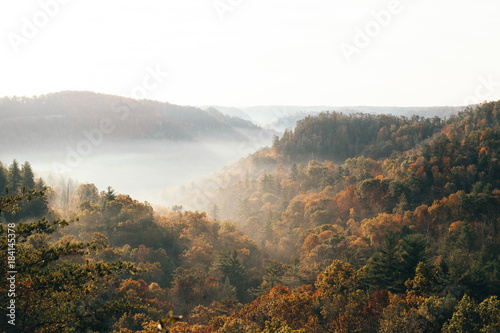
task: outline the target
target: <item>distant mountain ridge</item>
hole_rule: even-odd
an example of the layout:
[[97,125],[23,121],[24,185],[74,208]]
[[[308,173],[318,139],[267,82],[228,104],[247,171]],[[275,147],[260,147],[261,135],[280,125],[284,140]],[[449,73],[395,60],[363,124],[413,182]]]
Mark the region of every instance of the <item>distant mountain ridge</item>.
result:
[[328,111],[342,112],[346,114],[358,113],[377,114],[391,114],[397,116],[403,116],[410,117],[414,115],[430,118],[437,116],[441,118],[445,118],[457,113],[465,108],[464,106],[408,107],[401,107],[389,106],[385,107],[375,106],[284,106],[277,105],[273,106],[257,106],[240,108],[219,106],[211,106],[214,108],[227,115],[234,116],[250,121],[262,127],[272,129],[283,132],[287,129],[293,129],[297,122],[309,115],[313,115]]
[[246,141],[249,137],[258,136],[264,130],[249,121],[225,115],[214,109],[204,110],[194,107],[177,105],[149,100],[136,100],[123,97],[87,92],[65,91],[33,97],[9,97],[0,99],[0,141],[12,149],[18,149],[28,145],[39,145],[47,143],[65,143],[84,138],[86,133],[99,130],[105,134],[107,139],[116,140],[164,139],[176,141],[219,140]]

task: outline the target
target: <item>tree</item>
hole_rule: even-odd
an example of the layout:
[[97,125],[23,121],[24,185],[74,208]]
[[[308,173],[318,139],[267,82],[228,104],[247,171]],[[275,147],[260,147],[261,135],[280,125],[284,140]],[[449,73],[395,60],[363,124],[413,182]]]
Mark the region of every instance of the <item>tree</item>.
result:
[[252,291],[253,295],[259,296],[268,292],[269,290],[278,285],[283,285],[283,279],[285,274],[289,268],[288,266],[278,261],[272,260],[267,260],[267,262],[264,275],[262,276],[263,282],[259,287]]
[[107,205],[105,204],[116,199],[116,193],[112,187],[110,186],[108,186],[106,191],[101,192],[101,196],[103,199],[103,206]]
[[413,279],[408,279],[405,283],[407,288],[408,294],[422,296],[420,295],[428,296],[432,294],[435,290],[438,283],[439,271],[431,269],[427,263],[421,262],[417,266]]
[[78,187],[78,188],[76,192],[80,200],[80,203],[87,201],[92,204],[96,204],[98,202],[99,198],[99,192],[97,188],[94,184],[83,184]]
[[228,278],[230,283],[237,289],[237,294],[239,299],[241,300],[244,298],[246,290],[245,289],[245,280],[244,267],[238,258],[238,253],[235,249],[232,253],[228,250],[222,250],[219,254],[214,263],[214,268],[221,272],[224,280]]
[[415,275],[415,271],[420,262],[427,263],[428,259],[427,247],[428,245],[427,241],[424,235],[420,234],[413,234],[405,237],[401,242],[401,246],[402,270],[402,274],[404,274],[403,280],[411,278]]
[[[16,270],[15,283],[16,287],[15,294],[9,298],[3,297],[0,302],[1,308],[6,309],[14,300],[16,309],[15,323],[17,332],[43,332],[80,331],[89,329],[101,331],[106,330],[106,321],[112,314],[129,309],[128,305],[115,295],[110,287],[119,274],[126,272],[133,275],[138,271],[131,264],[120,262],[105,263],[101,262],[94,263],[87,260],[86,265],[64,260],[69,257],[79,257],[83,259],[86,254],[97,249],[97,244],[89,243],[76,243],[52,244],[48,247],[34,248],[27,241],[34,235],[53,235],[69,223],[63,220],[49,221],[45,219],[30,223],[10,223],[5,226],[0,224],[0,251],[8,254],[8,249],[15,258],[14,264],[4,260],[0,261],[0,270],[4,272]],[[23,194],[0,197],[0,211],[10,211],[18,209],[17,205],[25,200],[43,197],[44,192],[31,190]],[[3,279],[0,283],[0,293],[6,296],[11,287],[7,280]],[[14,239],[15,243],[6,240]],[[11,244],[15,244],[14,251]]]
[[274,318],[270,319],[272,320],[266,322],[265,327],[265,329],[261,331],[257,331],[257,333],[305,333],[307,332],[303,329],[298,330],[294,330],[291,328],[284,322],[278,319]]
[[362,328],[365,324],[365,319],[362,312],[366,302],[366,293],[363,291],[362,286],[365,273],[363,269],[358,271],[354,270],[351,265],[335,260],[324,272],[319,275],[315,286],[322,291],[322,295],[321,299],[322,305],[321,315],[328,321],[328,331],[335,332],[361,332]]
[[450,249],[458,249],[462,250],[467,253],[473,250],[475,239],[476,241],[477,236],[469,223],[458,222],[451,225],[455,228],[450,227],[450,231],[445,240],[446,246]]
[[9,182],[8,177],[8,172],[4,166],[3,163],[0,162],[0,196],[2,196],[4,195]]
[[218,221],[219,219],[220,210],[217,204],[213,204],[213,206],[211,212],[212,219],[215,221]]
[[29,162],[25,162],[22,167],[21,172],[21,180],[22,186],[26,187],[26,189],[31,189],[35,188],[34,174],[32,170],[31,165]]
[[375,288],[386,289],[392,291],[399,292],[403,290],[403,281],[401,277],[402,269],[401,249],[398,240],[398,236],[393,232],[389,232],[384,237],[384,239],[378,251],[368,262],[369,270],[369,279],[371,283]]
[[[377,332],[388,333],[413,332],[419,332],[440,333],[442,325],[450,315],[449,306],[450,301],[445,299],[433,296],[428,298],[412,296],[405,296],[398,294],[392,294],[390,297],[390,304],[383,310],[383,314]],[[464,333],[469,331],[463,331]]]
[[22,184],[22,179],[21,172],[19,167],[19,163],[14,158],[13,162],[9,168],[9,180],[8,185],[10,193],[16,194],[21,188]]
[[442,333],[459,333],[463,332],[472,333],[491,333],[500,331],[500,302],[497,297],[491,297],[483,301],[481,304],[477,305],[468,295],[464,295],[451,319],[443,326]]
[[183,206],[181,205],[175,205],[171,207],[171,210],[175,212],[180,214],[180,212],[181,214],[183,210]]
[[282,284],[282,280],[283,276],[284,275],[288,268],[287,266],[277,261],[271,260],[269,262],[268,260],[268,265],[265,270],[266,272],[263,277],[264,280],[271,288],[275,286],[275,285]]
[[325,210],[318,210],[311,214],[310,218],[311,224],[313,227],[320,226],[327,224],[331,224],[334,219],[334,218],[333,214]]

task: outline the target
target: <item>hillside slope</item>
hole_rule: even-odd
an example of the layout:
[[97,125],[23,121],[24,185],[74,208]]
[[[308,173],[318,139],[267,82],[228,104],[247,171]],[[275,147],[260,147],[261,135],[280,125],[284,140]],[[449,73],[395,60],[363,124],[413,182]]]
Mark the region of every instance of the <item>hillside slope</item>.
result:
[[66,144],[93,136],[98,130],[110,140],[119,141],[148,139],[181,141],[210,140],[246,141],[250,137],[256,137],[265,131],[250,122],[237,118],[223,115],[214,109],[206,111],[193,107],[176,105],[147,100],[135,100],[122,97],[86,92],[67,91],[29,98],[17,97],[0,99],[0,141],[6,144],[6,148],[14,150],[51,145]]
[[[16,232],[23,234],[16,249],[16,264],[21,268],[18,281],[23,291],[17,303],[23,331],[40,331],[50,313],[54,333],[61,327],[91,327],[97,331],[149,332],[160,323],[167,324],[169,332],[369,332],[426,332],[441,333],[464,332],[497,332],[500,325],[500,180],[500,101],[465,110],[445,121],[435,119],[429,123],[429,135],[417,136],[425,131],[427,119],[381,118],[368,124],[365,130],[367,137],[360,152],[337,164],[327,160],[285,164],[306,157],[278,146],[286,138],[276,139],[274,147],[263,149],[211,179],[212,188],[198,194],[210,200],[207,212],[184,211],[182,206],[156,209],[110,189],[100,192],[94,184],[83,184],[70,193],[68,185],[49,190],[51,206],[46,200],[21,203],[21,212],[12,215],[8,206],[22,198],[0,196],[1,219],[4,223],[46,212],[67,217],[74,222],[62,229],[66,222],[20,224]],[[348,133],[357,133],[359,124],[374,118],[364,115],[348,117],[338,114],[323,114],[305,121],[293,133],[302,133],[302,142],[320,147],[336,133],[325,128],[320,136],[308,127],[338,123]],[[42,187],[42,179],[35,183],[30,165],[13,162],[8,168],[0,164],[0,183],[8,186],[22,197],[21,187]],[[398,144],[388,157],[382,148],[379,158],[363,156],[375,147]],[[105,295],[120,303],[120,307],[108,308],[109,303],[95,301]],[[81,316],[83,307],[75,305],[75,298],[89,303],[89,316]],[[7,248],[7,229],[0,228],[3,235],[0,246]],[[380,129],[392,123],[388,138],[380,135]],[[324,152],[335,159],[336,148],[334,144]],[[33,288],[33,281],[45,283],[45,288]],[[184,316],[182,321],[171,320],[173,313]],[[125,267],[131,271],[127,275],[115,270]],[[113,310],[100,317],[97,311]],[[0,291],[7,292],[7,284],[1,284]],[[65,265],[46,265],[57,260]],[[96,279],[94,272],[107,279]]]

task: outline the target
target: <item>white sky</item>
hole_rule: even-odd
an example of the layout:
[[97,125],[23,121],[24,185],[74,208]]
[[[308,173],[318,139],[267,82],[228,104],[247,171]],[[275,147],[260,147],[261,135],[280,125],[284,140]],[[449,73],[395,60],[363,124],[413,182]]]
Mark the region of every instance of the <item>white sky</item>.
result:
[[[348,62],[341,51],[341,43],[353,44],[357,27],[361,29],[374,22],[371,12],[387,9],[391,0],[112,0],[60,0],[59,9],[37,33],[18,46],[18,53],[9,39],[14,35],[23,36],[24,17],[33,23],[33,16],[43,19],[41,3],[57,3],[56,0],[3,1],[0,6],[0,96],[41,94],[65,90],[86,90],[128,96],[148,74],[146,68],[159,68],[169,73],[168,79],[146,94],[148,98],[184,105],[206,105],[213,104],[230,106],[273,105],[391,105],[404,106],[461,105],[476,98],[480,100],[500,100],[500,0],[400,0],[402,11],[393,16],[390,23]],[[234,5],[222,21],[214,7],[215,3]],[[489,78],[494,84],[480,83]]]

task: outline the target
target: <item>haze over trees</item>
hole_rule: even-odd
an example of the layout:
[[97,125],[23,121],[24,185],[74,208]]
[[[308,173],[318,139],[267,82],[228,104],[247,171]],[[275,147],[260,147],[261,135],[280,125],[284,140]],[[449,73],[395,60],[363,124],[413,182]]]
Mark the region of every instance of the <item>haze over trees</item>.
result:
[[[0,188],[9,188],[0,199],[2,234],[6,236],[9,222],[16,223],[19,306],[17,319],[22,332],[154,332],[159,323],[173,332],[497,332],[500,327],[500,177],[500,101],[469,108],[447,119],[382,115],[327,113],[307,117],[267,146],[208,180],[185,188],[175,207],[158,209],[117,191],[86,182],[70,192],[44,187],[43,181],[35,179],[29,163],[0,165]],[[206,212],[187,210],[188,205],[203,205]],[[0,293],[6,295],[8,285],[5,280],[0,283]],[[7,237],[0,238],[0,249],[7,250]],[[184,316],[179,322],[172,314]]]
[[204,111],[194,107],[181,106],[149,100],[137,100],[129,98],[86,92],[67,91],[28,98],[22,97],[0,98],[0,114],[2,114],[2,130],[0,134],[0,140],[5,143],[7,149],[17,150],[42,147],[47,148],[46,143],[56,144],[63,138],[65,145],[75,140],[86,139],[85,132],[94,135],[92,131],[101,130],[108,140],[118,140],[123,141],[148,139],[182,141],[227,139],[243,141],[253,132],[259,132],[261,129],[252,123],[235,117],[226,116],[214,109]]
[[149,100],[139,100],[90,92],[65,91],[57,93],[31,97],[8,97],[0,99],[0,141],[2,145],[0,160],[7,162],[17,159],[30,162],[50,185],[56,185],[59,174],[84,182],[91,182],[102,188],[111,184],[122,191],[132,194],[142,200],[159,203],[161,191],[174,186],[178,186],[216,171],[228,163],[246,156],[262,146],[271,144],[274,131],[261,128],[248,121],[225,115],[214,109],[204,110],[195,107],[183,106]]

